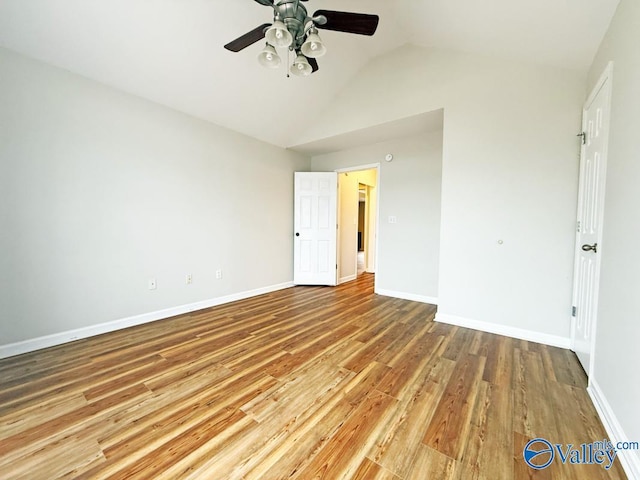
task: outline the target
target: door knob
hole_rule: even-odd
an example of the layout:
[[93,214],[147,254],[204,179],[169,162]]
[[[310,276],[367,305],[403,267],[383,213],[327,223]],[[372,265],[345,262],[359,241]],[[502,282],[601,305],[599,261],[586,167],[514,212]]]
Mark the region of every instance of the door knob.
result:
[[300,235],[299,232],[296,232],[295,235],[297,237],[301,236]]
[[597,243],[592,244],[594,245],[585,244],[581,247],[583,251],[592,251],[595,253],[597,253]]

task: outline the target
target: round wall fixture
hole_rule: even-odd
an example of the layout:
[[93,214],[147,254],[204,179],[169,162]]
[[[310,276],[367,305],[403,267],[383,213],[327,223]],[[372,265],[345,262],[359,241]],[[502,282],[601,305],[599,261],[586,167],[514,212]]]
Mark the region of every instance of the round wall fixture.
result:
[[385,159],[387,162],[391,162],[393,159],[393,155],[391,153],[387,153],[389,154],[386,154]]

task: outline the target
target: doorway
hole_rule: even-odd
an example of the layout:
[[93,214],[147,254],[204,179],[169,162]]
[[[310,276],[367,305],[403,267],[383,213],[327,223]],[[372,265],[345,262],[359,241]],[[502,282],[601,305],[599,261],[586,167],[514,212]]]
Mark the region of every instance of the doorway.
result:
[[375,251],[376,240],[378,164],[371,166],[355,167],[338,171],[338,283],[344,283],[355,279],[362,273],[375,273],[376,256]]

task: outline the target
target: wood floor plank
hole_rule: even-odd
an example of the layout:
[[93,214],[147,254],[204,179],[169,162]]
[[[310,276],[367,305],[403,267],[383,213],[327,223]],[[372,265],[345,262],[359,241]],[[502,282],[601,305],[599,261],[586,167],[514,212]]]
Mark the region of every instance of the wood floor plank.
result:
[[4,439],[0,443],[0,456],[3,465],[10,464],[20,457],[33,456],[34,451],[42,452],[42,448],[61,439],[86,430],[85,425],[96,417],[116,410],[120,408],[125,408],[150,394],[149,390],[144,385],[138,384],[75,410],[50,419],[42,423]]
[[454,370],[455,362],[439,357],[431,357],[428,362],[423,365],[414,385],[411,390],[399,398],[399,407],[383,433],[376,441],[376,446],[369,454],[371,459],[402,478],[409,476],[417,460],[416,456],[427,427],[430,423],[435,412],[435,407],[442,397],[449,378]]
[[406,355],[406,349],[419,343],[424,343],[422,336],[428,333],[433,322],[434,311],[434,307],[426,304],[425,308],[415,308],[407,314],[411,317],[405,322],[405,326],[393,340],[393,343],[387,348],[380,352],[375,359],[379,362],[394,366],[401,361],[400,358]]
[[443,351],[442,356],[451,360],[457,361],[462,356],[469,354],[471,351],[471,347],[478,332],[469,329],[461,328],[456,328],[452,335],[451,340]]
[[[102,478],[117,479],[141,479],[166,477],[171,478],[170,471],[181,471],[181,477],[190,469],[195,468],[197,460],[212,454],[216,448],[222,448],[224,444],[232,438],[246,438],[245,430],[255,426],[255,422],[247,417],[239,410],[225,409],[219,411],[205,422],[199,424],[166,441],[159,447],[109,476]],[[85,478],[94,478],[95,472],[87,472]],[[184,467],[185,459],[189,459],[189,468]]]
[[545,349],[546,357],[550,358],[551,367],[558,382],[577,387],[586,388],[587,384],[587,378],[584,370],[575,368],[575,357],[572,352],[558,348],[550,347]]
[[[359,396],[348,397],[336,395],[324,403],[308,420],[285,439],[259,464],[254,466],[245,476],[247,480],[260,480],[264,478],[290,478],[306,467],[325,445],[329,444],[339,429],[361,403],[352,399]],[[350,380],[349,384],[356,382],[355,378]]]
[[249,399],[264,392],[278,383],[273,379],[259,375],[248,375],[223,383],[223,387],[214,386],[204,389],[187,399],[180,398],[170,404],[174,408],[167,408],[160,410],[165,413],[162,417],[153,411],[137,420],[142,428],[128,429],[123,432],[118,430],[115,434],[100,441],[107,459],[116,458],[132,457],[131,451],[141,448],[149,448],[150,445],[161,444],[167,439],[181,434],[207,420],[211,413],[223,409],[236,410]]
[[365,343],[362,349],[351,357],[348,361],[344,363],[344,367],[355,372],[359,372],[371,362],[375,360],[380,353],[392,343],[394,338],[405,327],[398,323],[391,323],[388,328],[383,329],[375,336]]
[[308,465],[323,447],[330,442],[353,412],[365,401],[369,392],[373,390],[387,372],[389,367],[372,361],[363,371],[352,377],[339,389],[334,390],[334,395],[317,405],[312,414],[303,425],[296,421],[297,428],[260,464],[247,473],[246,478],[262,479],[266,476],[272,478],[288,478]]
[[[556,443],[580,445],[584,443],[591,443],[608,437],[600,422],[596,421],[594,406],[581,395],[582,390],[564,383],[554,383],[547,386],[550,398],[556,406],[554,411],[558,433]],[[604,479],[609,477],[609,473],[599,465],[560,465],[557,459],[552,466],[557,470],[561,470],[572,475],[566,478],[581,479],[585,478]],[[618,476],[623,474],[619,461],[614,463],[612,467]],[[584,428],[579,432],[575,432],[570,426],[577,423],[582,424]]]
[[415,343],[410,343],[404,351],[403,355],[396,358],[393,366],[377,388],[381,391],[389,395],[399,399],[404,396],[405,390],[415,384],[416,377],[420,375],[424,367],[440,346],[442,342],[442,337],[426,333],[427,334],[415,336]]
[[401,478],[365,457],[351,478],[354,480],[401,480]]
[[1,440],[41,424],[51,418],[52,411],[55,411],[57,415],[64,415],[82,408],[89,404],[82,393],[77,393],[66,396],[61,395],[53,398],[48,402],[43,402],[21,410],[2,416],[0,424],[0,440]]
[[544,470],[533,470],[525,464],[521,450],[528,441],[539,436],[561,443],[600,441],[607,436],[585,389],[587,380],[574,354],[566,350],[434,322],[435,306],[373,294],[373,275],[367,274],[337,287],[295,287],[10,358],[0,360],[0,478],[38,480],[151,478],[155,480],[210,479],[276,480],[285,479],[472,480],[476,479],[625,480],[619,459],[609,471],[595,465],[573,466],[556,462]]
[[538,352],[516,348],[514,356],[514,430],[528,436],[532,439],[537,437],[552,438],[559,438],[553,406],[549,401],[548,383],[544,373],[544,367],[541,356]]
[[458,465],[456,461],[445,455],[421,443],[417,447],[415,458],[415,462],[405,478],[408,480],[423,480],[427,478],[432,478],[428,475],[431,475],[439,480],[468,480],[466,477],[459,475]]
[[80,435],[73,435],[63,439],[62,441],[48,444],[44,447],[37,457],[29,456],[23,456],[12,463],[11,476],[5,478],[29,480],[35,478],[57,478],[61,477],[71,470],[80,470],[102,456],[102,452],[97,442],[88,442]]
[[489,338],[490,342],[487,349],[485,367],[482,379],[495,385],[499,385],[507,388],[511,386],[513,374],[513,339],[506,337],[490,334],[486,334]]
[[83,368],[70,367],[67,372],[62,372],[58,374],[32,382],[27,382],[14,388],[10,388],[0,393],[0,415],[9,413],[17,405],[20,409],[30,406],[36,405],[57,397],[61,394],[71,395],[116,378],[145,367],[150,364],[161,361],[161,356],[153,355],[140,358],[130,362],[124,362],[118,365],[111,365],[107,366],[90,364]]
[[378,432],[383,428],[386,421],[390,416],[397,400],[381,392],[374,391],[369,395],[343,425],[332,439],[313,459],[307,466],[291,478],[308,479],[324,479],[351,478],[373,445]]
[[464,478],[483,480],[491,480],[500,478],[510,478],[513,473],[512,456],[513,448],[513,394],[511,388],[499,386],[486,382],[481,382],[478,388],[478,393],[471,421],[471,428],[469,432],[469,441],[463,456],[459,461],[458,472]]
[[454,459],[459,460],[469,439],[468,434],[471,423],[473,410],[484,366],[484,357],[467,354],[458,362],[450,378],[444,393],[437,406],[431,421],[423,439],[424,444]]

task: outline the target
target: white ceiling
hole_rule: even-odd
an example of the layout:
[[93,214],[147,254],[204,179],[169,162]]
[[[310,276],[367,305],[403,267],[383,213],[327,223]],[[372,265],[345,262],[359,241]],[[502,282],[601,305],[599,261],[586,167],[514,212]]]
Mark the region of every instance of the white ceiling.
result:
[[437,48],[458,50],[577,69],[587,69],[620,0],[311,0],[306,3],[308,10],[327,9],[379,14],[379,30],[372,38],[329,31],[320,31],[329,52],[319,60],[320,70],[308,78],[286,77],[284,68],[270,71],[259,66],[255,58],[263,46],[260,42],[236,54],[223,49],[224,44],[263,23],[271,21],[271,10],[251,0],[0,0],[0,46],[16,51],[133,94],[280,146],[294,145],[298,137],[313,121],[314,113],[323,109],[363,65],[375,57],[408,43]]
[[307,143],[289,147],[294,150],[309,156],[314,156],[387,141],[399,138],[411,136],[443,129],[444,113],[442,109],[431,111],[363,129],[353,131]]

